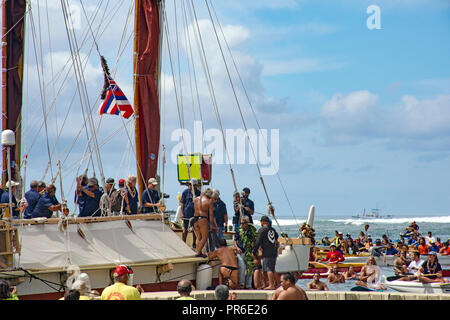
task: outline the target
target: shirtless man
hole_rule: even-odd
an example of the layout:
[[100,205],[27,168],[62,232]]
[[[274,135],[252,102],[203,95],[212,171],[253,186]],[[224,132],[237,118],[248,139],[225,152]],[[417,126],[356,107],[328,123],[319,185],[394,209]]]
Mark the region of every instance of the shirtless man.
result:
[[227,241],[223,238],[219,238],[219,247],[213,252],[209,254],[209,260],[213,259],[217,257],[221,261],[221,265],[219,271],[219,284],[223,284],[223,279],[228,280],[228,284],[231,289],[235,289],[239,287],[238,270],[237,258],[233,248],[227,246]]
[[326,284],[320,281],[320,273],[316,272],[315,274],[314,272],[313,280],[307,284],[307,290],[322,291],[327,291],[329,290]]
[[345,283],[345,278],[343,274],[339,273],[339,269],[337,265],[334,265],[332,268],[332,273],[328,276],[327,281],[328,283],[333,284],[341,283]]
[[349,266],[348,270],[345,272],[344,273],[345,280],[349,280],[358,278],[357,277],[357,273],[354,271],[354,267],[353,266]]
[[216,200],[212,198],[212,190],[208,187],[200,196],[194,199],[194,231],[196,235],[197,239],[196,246],[196,257],[206,257],[202,252],[203,247],[204,247],[208,238],[209,233],[214,227],[214,232],[217,232],[217,227],[214,216],[214,203]]
[[394,260],[394,264],[393,268],[396,276],[399,278],[410,275],[412,275],[406,267],[410,264],[411,260],[407,258],[407,253],[406,249],[402,249],[400,252],[400,256]]
[[304,290],[303,290],[295,284],[295,280],[294,276],[290,273],[286,273],[281,276],[281,286],[275,290],[271,300],[308,300],[307,296]]

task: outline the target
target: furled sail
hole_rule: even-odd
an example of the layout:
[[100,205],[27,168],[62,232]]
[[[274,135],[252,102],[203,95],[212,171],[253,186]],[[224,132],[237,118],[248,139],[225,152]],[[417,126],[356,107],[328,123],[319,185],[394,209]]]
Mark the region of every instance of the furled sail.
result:
[[[160,136],[160,114],[158,102],[158,71],[159,51],[160,33],[159,0],[136,0],[135,53],[135,95],[134,99],[136,122],[135,128],[136,132],[136,141],[138,172],[139,177],[146,181],[151,177],[155,177],[157,168]],[[140,179],[140,190],[144,190]]]
[[[3,1],[3,14],[2,53],[2,99],[2,130],[8,129],[13,130],[16,134],[16,145],[14,150],[11,150],[12,179],[17,179],[16,175],[19,171],[18,164],[20,161],[20,128],[21,116],[23,80],[24,37],[24,25],[26,5],[26,0],[17,0],[13,1]],[[2,174],[3,183],[6,183],[6,167],[7,167],[5,150],[3,150],[3,176]]]

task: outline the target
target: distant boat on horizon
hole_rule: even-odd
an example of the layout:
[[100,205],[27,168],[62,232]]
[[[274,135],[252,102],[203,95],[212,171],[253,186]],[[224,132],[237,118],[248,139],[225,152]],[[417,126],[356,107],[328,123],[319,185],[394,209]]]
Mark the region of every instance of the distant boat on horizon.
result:
[[371,210],[370,212],[366,212],[365,207],[362,214],[353,215],[352,218],[361,219],[369,218],[372,219],[386,219],[393,218],[393,215],[388,215],[382,216],[380,213],[380,209],[376,208]]

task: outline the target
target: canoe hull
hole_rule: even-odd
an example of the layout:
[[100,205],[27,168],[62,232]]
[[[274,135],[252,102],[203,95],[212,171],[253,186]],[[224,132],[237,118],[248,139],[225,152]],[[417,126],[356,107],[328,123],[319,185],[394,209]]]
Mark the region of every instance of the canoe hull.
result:
[[419,282],[411,281],[404,281],[394,280],[396,281],[385,282],[385,286],[391,289],[399,292],[412,293],[422,293],[435,294],[450,293],[450,283],[444,284],[437,283],[425,284]]

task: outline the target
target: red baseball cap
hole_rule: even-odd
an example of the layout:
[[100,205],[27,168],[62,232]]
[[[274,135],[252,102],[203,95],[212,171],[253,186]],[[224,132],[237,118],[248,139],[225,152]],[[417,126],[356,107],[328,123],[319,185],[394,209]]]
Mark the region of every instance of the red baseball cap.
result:
[[115,268],[113,276],[116,277],[120,277],[127,274],[133,274],[133,272],[131,268],[125,265],[119,265]]
[[125,182],[125,180],[124,179],[120,179],[118,183],[119,185],[123,185]]

